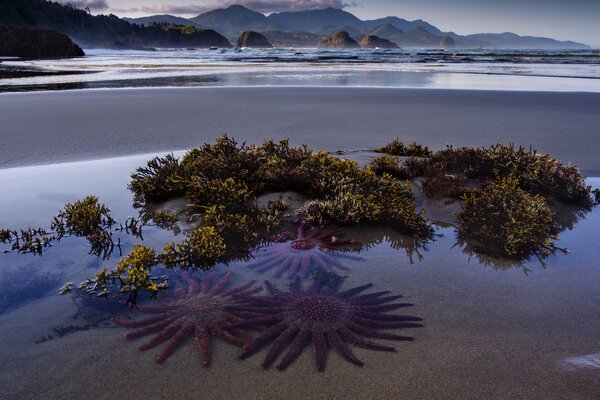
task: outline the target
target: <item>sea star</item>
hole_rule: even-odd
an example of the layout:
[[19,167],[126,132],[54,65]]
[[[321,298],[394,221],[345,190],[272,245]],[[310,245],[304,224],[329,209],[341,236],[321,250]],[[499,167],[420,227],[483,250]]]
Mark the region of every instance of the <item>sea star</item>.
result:
[[410,328],[422,326],[418,317],[390,314],[386,312],[413,305],[405,303],[390,303],[402,297],[400,295],[386,296],[390,291],[377,292],[358,295],[373,285],[371,283],[337,293],[342,281],[339,277],[327,286],[321,285],[317,279],[307,291],[303,289],[301,279],[297,277],[290,292],[285,293],[275,288],[267,281],[266,286],[271,295],[264,296],[244,296],[251,305],[234,307],[237,310],[262,314],[262,318],[255,318],[233,324],[230,328],[236,328],[261,324],[268,326],[245,350],[240,358],[246,358],[274,339],[262,365],[267,368],[274,363],[282,351],[289,345],[289,350],[277,368],[283,370],[296,360],[309,343],[313,344],[318,372],[324,370],[329,346],[346,360],[358,366],[363,366],[362,362],[354,355],[348,344],[367,349],[381,351],[396,351],[393,347],[382,346],[364,338],[371,338],[406,341],[414,338],[385,332],[381,329]]
[[279,277],[287,271],[289,279],[299,274],[303,279],[307,277],[312,266],[329,273],[333,273],[335,268],[342,270],[348,269],[335,258],[361,259],[357,256],[341,252],[356,249],[358,244],[356,241],[341,239],[339,230],[322,231],[316,228],[307,228],[301,225],[296,235],[286,231],[275,238],[272,244],[259,250],[256,255],[257,260],[248,266],[260,272],[264,272],[275,268],[274,276]]
[[250,343],[251,337],[240,329],[229,329],[225,326],[240,321],[242,317],[255,315],[242,312],[228,310],[229,306],[243,305],[247,302],[236,296],[249,296],[258,292],[261,288],[254,288],[255,281],[251,281],[226,291],[225,290],[233,274],[229,271],[212,285],[211,283],[216,274],[212,272],[199,283],[186,274],[182,275],[188,286],[187,291],[177,289],[175,296],[161,301],[157,305],[139,305],[140,312],[158,315],[147,318],[136,320],[120,320],[116,321],[120,326],[138,328],[124,336],[128,339],[135,339],[152,333],[159,332],[152,339],[138,347],[141,351],[148,350],[169,339],[168,343],[155,360],[159,363],[164,362],[188,336],[194,334],[197,344],[202,355],[204,366],[209,366],[211,357],[210,346],[210,333],[228,342],[243,347]]

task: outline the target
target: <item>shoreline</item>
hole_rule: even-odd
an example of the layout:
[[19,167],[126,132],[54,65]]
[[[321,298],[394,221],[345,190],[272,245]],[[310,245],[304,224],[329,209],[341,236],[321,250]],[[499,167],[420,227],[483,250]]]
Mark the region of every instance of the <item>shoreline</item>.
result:
[[0,169],[162,153],[197,146],[226,132],[239,141],[258,143],[267,138],[289,138],[295,144],[304,143],[330,151],[375,148],[398,136],[407,141],[416,141],[437,149],[449,144],[457,146],[486,146],[497,142],[530,145],[563,161],[579,166],[587,175],[600,176],[600,163],[595,150],[600,149],[600,94],[592,93],[467,90],[330,87],[231,87],[95,89],[78,91],[7,93],[0,94],[0,119],[4,121],[0,129]]

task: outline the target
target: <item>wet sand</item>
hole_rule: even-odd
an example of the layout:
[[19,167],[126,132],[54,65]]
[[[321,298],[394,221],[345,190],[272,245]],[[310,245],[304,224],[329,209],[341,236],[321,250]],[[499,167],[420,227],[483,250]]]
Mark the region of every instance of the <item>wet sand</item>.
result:
[[239,140],[255,143],[271,137],[280,138],[289,137],[294,144],[304,143],[323,150],[350,150],[380,146],[397,136],[409,141],[415,140],[439,149],[446,144],[478,146],[502,142],[514,142],[535,147],[563,161],[580,166],[587,175],[600,175],[600,159],[597,155],[600,143],[600,93],[569,93],[358,88],[274,87],[228,87],[222,88],[165,89],[127,89],[0,94],[0,168],[102,158],[125,155],[185,149],[210,141],[225,131]]

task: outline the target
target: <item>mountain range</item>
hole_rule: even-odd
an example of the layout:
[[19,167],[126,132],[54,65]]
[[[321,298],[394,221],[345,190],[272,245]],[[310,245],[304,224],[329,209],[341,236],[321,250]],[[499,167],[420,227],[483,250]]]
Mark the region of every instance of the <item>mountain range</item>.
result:
[[[374,35],[391,41],[402,47],[435,48],[446,46],[459,48],[514,49],[586,49],[586,45],[570,41],[560,41],[543,37],[521,36],[511,33],[489,33],[470,35],[458,35],[452,32],[443,32],[433,25],[420,19],[411,21],[393,16],[370,20],[362,20],[350,13],[341,9],[329,8],[305,11],[273,13],[267,16],[240,5],[233,5],[228,7],[209,11],[189,19],[187,23],[202,29],[212,29],[218,31],[232,41],[236,40],[244,31],[255,31],[263,33],[269,38],[269,32],[279,32],[278,39],[271,34],[271,42],[277,46],[286,46],[293,45],[313,47],[324,36],[329,36],[339,31],[347,31],[355,40],[360,41],[365,35]],[[166,22],[185,24],[180,17],[168,15],[159,15],[126,20],[139,24],[146,24],[154,22]],[[295,43],[293,38],[283,34],[295,33],[297,37],[299,32],[315,35],[312,41],[307,41],[305,35],[302,42]]]
[[236,43],[243,32],[250,31],[262,33],[274,46],[297,47],[315,47],[323,38],[341,31],[347,32],[358,43],[367,35],[388,40],[403,48],[543,49],[588,49],[586,45],[570,41],[559,41],[548,38],[517,35],[513,33],[486,33],[470,35],[459,35],[452,32],[444,32],[426,21],[420,20],[411,21],[393,16],[365,21],[342,9],[330,8],[293,12],[281,12],[265,15],[240,5],[235,5],[206,12],[189,19],[171,15],[155,15],[139,18],[120,18],[115,15],[94,15],[69,5],[64,5],[46,0],[0,0],[0,25],[55,29],[68,35],[79,44],[86,47],[119,47],[128,48],[151,47],[229,47],[231,42]]

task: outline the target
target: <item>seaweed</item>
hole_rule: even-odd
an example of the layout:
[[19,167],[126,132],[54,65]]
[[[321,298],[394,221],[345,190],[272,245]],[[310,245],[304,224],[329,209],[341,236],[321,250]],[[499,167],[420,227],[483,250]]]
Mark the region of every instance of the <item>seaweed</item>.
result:
[[396,156],[387,155],[379,157],[373,158],[370,162],[370,168],[378,175],[387,174],[395,178],[400,179],[408,179],[412,178],[411,172],[405,168],[400,165],[401,163],[400,157]]
[[397,138],[392,141],[383,147],[375,149],[374,151],[380,153],[384,153],[395,156],[425,157],[428,157],[432,155],[432,151],[426,146],[414,142],[408,145],[407,145],[399,138]]
[[121,246],[120,239],[115,243],[113,239],[113,232],[122,232],[142,239],[142,226],[139,220],[129,217],[123,224],[119,224],[112,218],[109,208],[99,203],[99,199],[94,196],[88,196],[81,200],[65,204],[64,208],[51,221],[49,229],[44,228],[8,229],[0,229],[0,242],[11,245],[10,249],[6,249],[5,252],[17,252],[23,254],[29,253],[41,256],[45,249],[67,237],[85,237],[90,245],[90,254],[108,259],[116,247],[120,250]]
[[517,181],[513,179],[507,178],[499,182],[491,182],[485,185],[481,191],[471,193],[465,196],[464,209],[456,215],[459,222],[458,234],[461,238],[483,253],[490,251],[499,255],[510,258],[524,259],[534,255],[538,255],[544,258],[558,251],[568,252],[556,245],[557,222],[554,215],[547,205],[542,196],[530,194],[520,188]]
[[148,161],[147,166],[138,168],[131,176],[132,180],[128,188],[134,193],[134,202],[137,204],[143,204],[149,202],[157,202],[165,200],[169,198],[176,197],[184,194],[184,187],[179,174],[181,169],[178,160],[171,152],[163,157],[156,157]]

